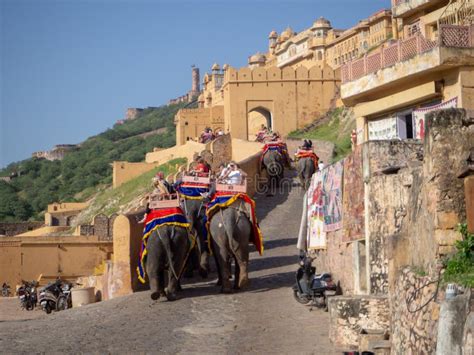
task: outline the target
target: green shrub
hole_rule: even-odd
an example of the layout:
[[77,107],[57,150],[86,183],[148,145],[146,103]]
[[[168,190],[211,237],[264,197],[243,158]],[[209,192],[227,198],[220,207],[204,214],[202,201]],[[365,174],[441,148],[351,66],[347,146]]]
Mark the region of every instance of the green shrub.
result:
[[456,242],[455,246],[457,251],[453,256],[446,261],[445,266],[446,269],[443,278],[443,282],[452,282],[460,284],[467,287],[474,287],[474,234],[468,232],[466,223],[458,225],[458,230],[462,236],[462,240]]
[[[146,153],[152,151],[154,147],[166,148],[175,145],[175,128],[173,124],[175,113],[186,104],[178,104],[144,110],[142,116],[132,121],[127,121],[122,125],[117,125],[98,135],[89,138],[81,144],[80,149],[66,155],[62,161],[54,161],[40,160],[34,158],[11,164],[5,169],[0,170],[0,176],[7,176],[14,172],[21,173],[19,177],[15,179],[9,184],[10,188],[0,187],[0,221],[39,219],[43,210],[52,202],[61,201],[74,201],[92,196],[98,187],[111,184],[112,169],[111,165],[112,161],[121,160],[135,162],[143,161]],[[136,135],[157,129],[164,129],[163,133],[149,136],[144,138]]]

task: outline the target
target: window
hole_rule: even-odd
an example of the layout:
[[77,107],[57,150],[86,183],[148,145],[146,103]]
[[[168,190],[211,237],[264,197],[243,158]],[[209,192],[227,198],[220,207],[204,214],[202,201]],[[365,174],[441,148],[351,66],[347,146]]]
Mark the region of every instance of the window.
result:
[[414,139],[413,120],[412,112],[404,112],[406,113],[401,113],[397,115],[397,119],[398,137],[401,139]]
[[407,27],[407,37],[411,37],[421,33],[420,26],[420,22],[418,21],[408,26]]

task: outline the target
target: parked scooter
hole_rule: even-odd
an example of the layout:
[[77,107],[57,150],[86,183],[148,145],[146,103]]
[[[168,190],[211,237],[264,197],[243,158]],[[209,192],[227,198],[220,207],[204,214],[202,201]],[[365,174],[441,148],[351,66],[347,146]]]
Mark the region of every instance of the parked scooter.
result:
[[55,282],[52,282],[40,290],[39,301],[44,311],[49,315],[53,310],[58,311],[65,310],[72,307],[71,294],[72,284],[65,282],[58,278]]
[[9,297],[10,295],[10,287],[7,283],[3,283],[2,288],[2,297]]
[[330,274],[328,273],[316,274],[316,268],[312,266],[313,259],[306,254],[305,255],[300,262],[300,266],[296,273],[296,283],[293,287],[294,298],[300,303],[305,304],[311,304],[319,308],[327,309],[327,297],[335,295],[339,287],[334,283]]
[[22,280],[22,285],[19,287],[17,292],[19,297],[20,303],[21,308],[28,311],[32,310],[36,307],[38,298],[37,297],[37,291],[38,281],[32,281],[30,282]]

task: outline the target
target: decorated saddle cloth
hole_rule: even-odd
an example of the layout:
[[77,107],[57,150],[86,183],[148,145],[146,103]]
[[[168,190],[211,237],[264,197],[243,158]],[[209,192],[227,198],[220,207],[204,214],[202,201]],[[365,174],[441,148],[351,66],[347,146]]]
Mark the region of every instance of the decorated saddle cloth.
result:
[[266,143],[262,149],[262,153],[260,157],[260,164],[261,170],[263,167],[263,159],[265,155],[268,151],[273,150],[278,151],[282,156],[284,161],[288,166],[289,162],[288,149],[286,143],[280,142],[268,142],[270,143]]
[[295,154],[296,160],[298,160],[304,158],[311,158],[313,161],[314,165],[317,171],[318,166],[319,158],[313,151],[307,150],[309,151],[300,150]]
[[[221,192],[217,191],[214,197],[211,202],[208,204],[206,212],[207,220],[207,226],[209,229],[209,222],[214,214],[218,212],[221,209],[227,208],[240,198],[244,202],[247,208],[244,212],[249,218],[252,224],[252,236],[250,241],[254,244],[256,248],[260,255],[262,255],[264,250],[263,241],[263,237],[260,229],[258,225],[256,216],[255,211],[255,202],[247,194],[243,193]],[[210,237],[209,240],[210,243]]]
[[[167,225],[183,227],[189,229],[189,224],[183,211],[178,207],[174,207],[172,208],[154,209],[149,213],[147,215],[143,232],[142,243],[139,256],[139,261],[137,269],[138,277],[141,282],[145,284],[145,278],[146,274],[145,269],[147,250],[146,248],[148,239],[152,233],[160,227]],[[194,237],[190,235],[191,244],[190,249],[194,248]]]
[[196,200],[203,199],[201,193],[205,193],[209,192],[209,185],[207,184],[182,182],[176,189],[180,196],[184,198],[185,199],[194,199]]

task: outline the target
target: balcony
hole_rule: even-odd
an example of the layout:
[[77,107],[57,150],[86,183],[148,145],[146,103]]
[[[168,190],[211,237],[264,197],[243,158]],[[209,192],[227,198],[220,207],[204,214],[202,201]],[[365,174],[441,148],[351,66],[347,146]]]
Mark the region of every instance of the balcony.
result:
[[448,2],[445,0],[392,0],[392,15],[394,18],[398,17],[400,18],[407,17],[418,11],[420,11],[437,4],[443,2]]
[[438,68],[443,65],[474,64],[474,25],[467,26],[441,25],[439,31],[439,40],[431,41],[420,35],[397,41],[373,54],[368,55],[347,64],[341,67],[341,77],[342,81],[341,94],[342,100],[366,94],[374,89],[379,89],[397,81],[410,79],[408,77]]
[[317,47],[324,46],[326,45],[326,37],[312,37],[308,42],[308,47],[311,49],[313,49]]

